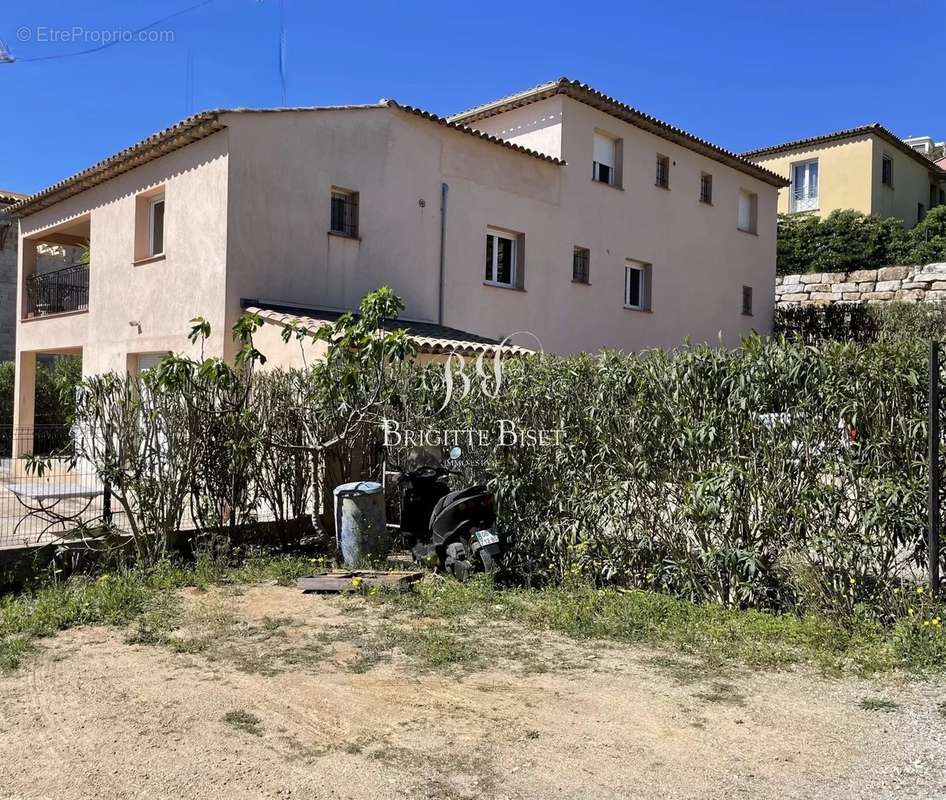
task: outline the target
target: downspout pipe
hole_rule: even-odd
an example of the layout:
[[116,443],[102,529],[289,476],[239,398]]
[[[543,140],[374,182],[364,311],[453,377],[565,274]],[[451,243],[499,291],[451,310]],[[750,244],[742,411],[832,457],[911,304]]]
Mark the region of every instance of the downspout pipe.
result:
[[443,182],[441,188],[441,219],[440,242],[439,267],[438,308],[438,324],[444,325],[445,276],[445,268],[446,254],[445,243],[446,239],[447,205],[449,187],[447,183]]

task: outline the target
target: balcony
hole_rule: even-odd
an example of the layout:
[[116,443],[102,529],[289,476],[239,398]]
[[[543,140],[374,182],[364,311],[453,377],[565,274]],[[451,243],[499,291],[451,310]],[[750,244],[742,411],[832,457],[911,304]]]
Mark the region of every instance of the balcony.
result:
[[25,319],[29,319],[88,310],[89,286],[89,264],[75,264],[70,266],[52,271],[33,274],[26,278],[25,284],[26,296]]

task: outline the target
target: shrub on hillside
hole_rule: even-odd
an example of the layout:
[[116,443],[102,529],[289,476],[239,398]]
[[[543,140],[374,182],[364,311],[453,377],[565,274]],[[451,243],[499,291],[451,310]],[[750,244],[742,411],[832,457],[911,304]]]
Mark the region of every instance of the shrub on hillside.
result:
[[946,206],[939,206],[929,211],[922,222],[909,231],[904,230],[900,219],[869,216],[853,210],[834,210],[825,219],[806,214],[778,215],[777,270],[779,274],[801,274],[809,272],[846,272],[859,269],[872,269],[898,264],[915,265],[946,261]]
[[922,264],[927,264],[946,260],[946,206],[938,206],[928,212],[924,219],[914,228],[910,232],[910,239],[911,245],[908,259],[909,263]]
[[780,215],[778,224],[777,269],[780,274],[794,274],[810,272],[845,272],[860,269],[869,269],[900,263],[910,251],[911,241],[900,220],[866,215],[853,210],[835,210],[823,219],[810,215]]

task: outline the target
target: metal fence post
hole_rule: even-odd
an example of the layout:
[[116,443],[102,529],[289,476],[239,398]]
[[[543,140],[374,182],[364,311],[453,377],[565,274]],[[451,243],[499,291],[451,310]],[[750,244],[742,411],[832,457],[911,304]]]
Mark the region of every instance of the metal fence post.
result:
[[940,587],[939,560],[940,508],[940,426],[939,421],[940,399],[939,374],[939,343],[931,340],[929,344],[928,419],[929,494],[928,499],[928,562],[930,589],[932,594],[937,594]]
[[103,520],[106,525],[111,525],[112,521],[111,496],[111,487],[109,482],[105,482],[103,485]]

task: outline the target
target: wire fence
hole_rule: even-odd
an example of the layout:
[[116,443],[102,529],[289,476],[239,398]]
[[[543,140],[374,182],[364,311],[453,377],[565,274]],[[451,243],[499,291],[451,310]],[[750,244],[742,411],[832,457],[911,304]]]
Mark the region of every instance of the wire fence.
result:
[[[30,548],[89,536],[106,525],[120,525],[121,520],[112,507],[112,499],[108,487],[99,480],[92,465],[74,458],[72,434],[68,426],[38,426],[26,428],[3,426],[0,432],[0,549]],[[26,454],[49,457],[49,466],[42,475],[30,473],[27,468]]]

